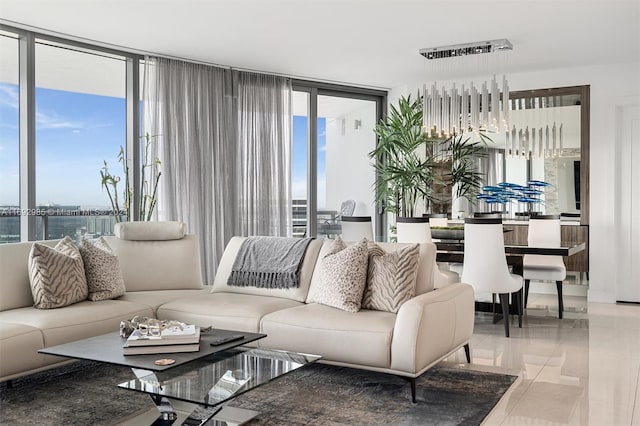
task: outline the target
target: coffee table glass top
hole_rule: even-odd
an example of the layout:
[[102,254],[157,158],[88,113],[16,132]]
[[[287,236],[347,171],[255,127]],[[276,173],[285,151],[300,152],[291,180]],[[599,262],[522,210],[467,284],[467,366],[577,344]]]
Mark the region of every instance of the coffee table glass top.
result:
[[241,347],[218,353],[199,359],[163,372],[156,372],[141,370],[135,371],[137,378],[117,385],[121,388],[146,393],[152,396],[169,398],[207,406],[216,406],[254,388],[258,387],[308,364],[320,360],[320,356],[283,351]]

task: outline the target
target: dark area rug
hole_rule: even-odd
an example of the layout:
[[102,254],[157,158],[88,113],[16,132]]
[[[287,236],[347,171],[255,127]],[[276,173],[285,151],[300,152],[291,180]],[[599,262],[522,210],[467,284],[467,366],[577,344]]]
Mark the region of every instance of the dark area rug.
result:
[[[261,415],[248,424],[254,426],[273,425],[479,425],[515,380],[517,376],[479,372],[458,368],[433,367],[417,380],[417,404],[412,404],[409,381],[387,374],[319,364],[314,364],[298,370],[273,382],[239,396],[229,405],[259,411]],[[16,380],[10,389],[5,383],[0,384],[0,425],[107,425],[117,423],[117,419],[153,406],[148,396],[120,389],[116,385],[131,378],[133,373],[127,368],[83,361]]]

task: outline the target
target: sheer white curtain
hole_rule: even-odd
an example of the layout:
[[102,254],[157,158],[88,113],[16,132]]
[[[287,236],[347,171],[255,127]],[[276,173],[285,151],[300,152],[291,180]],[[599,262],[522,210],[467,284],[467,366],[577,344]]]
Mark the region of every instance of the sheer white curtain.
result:
[[237,158],[240,174],[235,187],[237,213],[235,231],[240,235],[264,235],[289,236],[292,230],[291,195],[290,179],[291,175],[292,123],[291,88],[290,80],[276,76],[233,71],[233,81],[235,108],[237,123]]
[[[157,218],[161,220],[179,220],[188,223],[189,232],[199,235],[205,283],[212,283],[219,260],[229,239],[235,235],[285,235],[287,231],[281,224],[289,224],[291,215],[289,188],[291,131],[290,84],[284,77],[256,78],[253,74],[233,72],[225,69],[163,58],[147,57],[146,61],[143,97],[143,132],[157,136],[157,155],[161,162],[161,176],[159,188]],[[263,80],[267,87],[258,87]]]

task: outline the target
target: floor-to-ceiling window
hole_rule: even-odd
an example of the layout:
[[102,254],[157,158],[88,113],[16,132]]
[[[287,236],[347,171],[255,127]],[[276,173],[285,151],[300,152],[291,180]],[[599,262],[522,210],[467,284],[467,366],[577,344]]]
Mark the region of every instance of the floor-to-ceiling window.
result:
[[[36,203],[39,209],[50,212],[39,221],[38,234],[48,239],[62,238],[67,235],[77,238],[87,235],[112,234],[114,218],[108,215],[87,214],[92,210],[110,210],[110,201],[101,184],[100,170],[106,161],[111,171],[123,175],[122,166],[118,159],[119,147],[126,147],[125,58],[99,52],[36,39],[35,61],[36,105]],[[124,176],[119,189],[124,190]]]
[[377,222],[374,192],[374,183],[376,178],[373,162],[368,155],[376,147],[376,136],[373,130],[377,121],[377,106],[375,101],[337,96],[319,95],[318,102],[317,190],[318,235],[331,237],[336,232],[330,225],[325,233],[326,223],[331,224],[336,216],[340,215],[344,203],[349,200],[355,201],[355,208],[350,214],[356,216],[371,216],[374,226]]
[[[294,205],[294,236],[306,235],[330,238],[340,234],[339,217],[344,201],[355,200],[355,208],[351,215],[372,217],[377,235],[381,235],[383,226],[374,203],[375,171],[367,154],[375,148],[376,140],[374,128],[384,114],[386,92],[380,91],[306,82],[295,82],[294,87],[294,112],[293,125],[294,133],[292,165],[292,182]],[[302,220],[304,210],[307,221]]]
[[107,164],[110,172],[120,179],[118,194],[121,204],[125,178],[123,162],[126,157],[131,180],[139,175],[139,167],[131,154],[139,151],[139,127],[141,56],[36,33],[1,25],[0,33],[0,243],[37,239],[52,239],[70,236],[75,239],[112,234],[115,218],[109,198],[101,183],[101,169]]

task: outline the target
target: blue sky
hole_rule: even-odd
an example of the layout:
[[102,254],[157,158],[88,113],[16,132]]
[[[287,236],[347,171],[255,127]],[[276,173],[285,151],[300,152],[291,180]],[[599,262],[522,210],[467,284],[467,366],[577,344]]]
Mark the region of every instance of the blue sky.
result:
[[[56,90],[36,88],[36,203],[40,205],[50,203],[62,205],[80,205],[84,207],[107,207],[110,203],[100,184],[100,171],[104,159],[108,162],[111,172],[122,175],[121,166],[117,159],[119,147],[125,144],[126,132],[125,99]],[[0,83],[0,205],[18,205],[18,167],[19,159],[18,110],[18,85]],[[307,117],[295,116],[293,126],[292,178],[294,198],[306,198]],[[318,158],[319,192],[323,191],[324,185],[326,119],[318,118],[319,147]]]
[[[293,116],[293,141],[292,164],[292,194],[293,198],[298,198],[305,199],[307,194],[306,184],[307,182],[307,144],[308,118],[305,116]],[[322,192],[320,199],[324,200],[325,164],[326,140],[326,118],[318,117],[318,153],[317,157],[318,179],[318,184],[319,192]]]
[[[36,93],[36,204],[53,203],[63,205],[80,205],[89,207],[108,206],[108,199],[100,184],[100,168],[106,159],[113,170],[120,170],[117,155],[120,145],[125,145],[125,99],[37,88]],[[18,89],[16,85],[0,84],[0,183],[0,205],[18,204],[18,163],[19,159],[18,140]]]

